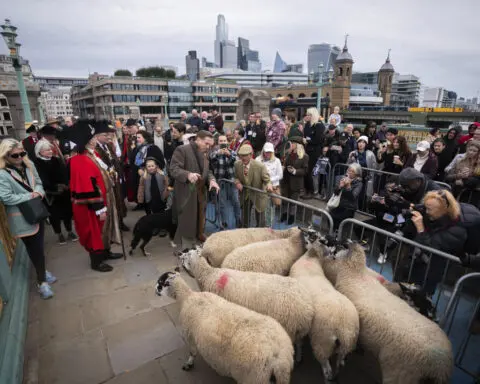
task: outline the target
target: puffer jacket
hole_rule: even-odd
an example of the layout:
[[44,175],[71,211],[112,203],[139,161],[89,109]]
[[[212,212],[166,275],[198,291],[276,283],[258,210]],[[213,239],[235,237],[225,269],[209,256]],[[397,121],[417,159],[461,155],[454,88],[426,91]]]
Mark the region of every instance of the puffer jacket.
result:
[[356,178],[352,180],[351,184],[350,189],[343,188],[339,188],[338,186],[342,178],[347,176],[337,176],[336,183],[337,187],[335,190],[335,194],[339,194],[341,190],[342,193],[339,205],[339,208],[349,209],[354,211],[358,209],[358,200],[363,187],[363,183],[361,178]]

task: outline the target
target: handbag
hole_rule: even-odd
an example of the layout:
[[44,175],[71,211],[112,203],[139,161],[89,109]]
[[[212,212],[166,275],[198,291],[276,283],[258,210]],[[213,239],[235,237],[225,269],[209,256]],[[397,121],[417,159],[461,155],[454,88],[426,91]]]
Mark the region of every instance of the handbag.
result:
[[[37,224],[41,221],[49,217],[49,213],[40,196],[35,198],[31,199],[17,205],[22,215],[27,223],[32,224]],[[10,171],[7,172],[12,176],[12,178],[16,181],[26,190],[31,193],[33,192],[33,189],[20,181],[12,175]]]
[[327,203],[327,210],[331,211],[339,206],[342,194],[342,191],[340,191],[339,195],[335,194],[332,195]]

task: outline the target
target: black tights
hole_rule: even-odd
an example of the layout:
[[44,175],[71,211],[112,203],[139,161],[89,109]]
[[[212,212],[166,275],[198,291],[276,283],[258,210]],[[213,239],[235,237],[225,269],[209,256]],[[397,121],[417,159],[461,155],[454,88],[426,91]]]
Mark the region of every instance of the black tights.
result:
[[66,230],[70,233],[72,230],[72,220],[71,218],[67,219],[63,219],[63,220],[50,216],[49,220],[52,227],[54,231],[57,235],[61,233],[61,222],[63,221]]
[[26,249],[31,261],[35,268],[37,276],[37,280],[39,284],[45,282],[45,277],[46,269],[45,265],[44,242],[44,221],[41,221],[39,225],[39,229],[37,233],[33,235],[21,238],[25,245]]

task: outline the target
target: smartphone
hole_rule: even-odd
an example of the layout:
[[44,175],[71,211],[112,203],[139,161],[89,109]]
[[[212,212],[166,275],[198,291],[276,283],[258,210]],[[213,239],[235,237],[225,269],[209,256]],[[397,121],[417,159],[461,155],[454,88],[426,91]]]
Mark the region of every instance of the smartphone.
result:
[[220,149],[226,149],[228,145],[229,144],[220,144]]
[[374,195],[373,197],[372,195],[372,202],[382,202],[384,199],[384,197],[378,195]]

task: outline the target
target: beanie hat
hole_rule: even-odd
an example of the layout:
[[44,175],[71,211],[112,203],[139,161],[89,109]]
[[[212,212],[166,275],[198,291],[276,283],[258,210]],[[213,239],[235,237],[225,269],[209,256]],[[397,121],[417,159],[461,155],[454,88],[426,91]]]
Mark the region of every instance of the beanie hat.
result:
[[272,115],[277,115],[280,119],[282,116],[282,112],[280,108],[276,108],[272,110]]

